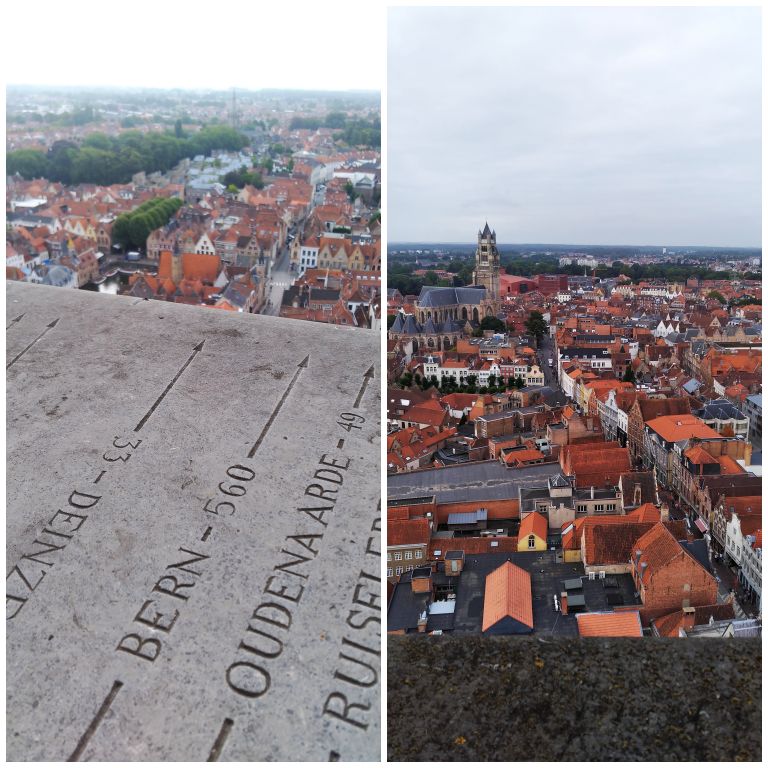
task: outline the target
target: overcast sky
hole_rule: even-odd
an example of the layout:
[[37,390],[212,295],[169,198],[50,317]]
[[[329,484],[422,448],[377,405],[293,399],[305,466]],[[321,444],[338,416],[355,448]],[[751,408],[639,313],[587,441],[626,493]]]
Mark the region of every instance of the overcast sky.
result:
[[395,8],[389,11],[388,34],[387,197],[389,242],[470,242],[487,219],[501,242],[759,246],[761,242],[761,21],[758,9],[688,8]]
[[[5,84],[82,85],[204,89],[246,89],[279,88],[333,90],[378,90],[384,87],[386,13],[382,7],[338,0],[316,3],[282,0],[278,2],[211,2],[204,0],[132,0],[118,3],[99,0],[38,0],[32,5],[13,2],[4,7]],[[351,18],[352,24],[339,23]]]

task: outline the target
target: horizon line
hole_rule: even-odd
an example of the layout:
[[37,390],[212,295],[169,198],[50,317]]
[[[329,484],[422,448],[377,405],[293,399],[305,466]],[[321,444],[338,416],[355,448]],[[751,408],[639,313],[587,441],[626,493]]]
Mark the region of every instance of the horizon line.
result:
[[[635,244],[631,243],[593,243],[563,242],[559,243],[549,242],[499,242],[496,246],[543,246],[568,247],[572,246],[595,247],[652,248],[722,248],[754,250],[762,250],[762,245],[747,246],[737,245],[700,245],[689,244],[657,245],[650,243]],[[436,240],[430,241],[388,240],[387,247],[398,245],[442,245],[475,246],[475,241],[440,241]]]

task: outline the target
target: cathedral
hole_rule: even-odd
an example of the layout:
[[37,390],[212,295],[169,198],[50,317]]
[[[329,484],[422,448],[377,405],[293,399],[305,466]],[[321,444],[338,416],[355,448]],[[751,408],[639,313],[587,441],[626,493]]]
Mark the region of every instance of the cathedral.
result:
[[459,338],[471,335],[472,331],[484,317],[497,316],[500,310],[499,289],[500,258],[496,245],[496,235],[486,223],[484,229],[478,232],[478,242],[475,255],[475,266],[472,286],[454,288],[423,286],[415,305],[414,314],[399,312],[388,334],[390,340],[413,339],[419,349],[442,351],[455,346]]

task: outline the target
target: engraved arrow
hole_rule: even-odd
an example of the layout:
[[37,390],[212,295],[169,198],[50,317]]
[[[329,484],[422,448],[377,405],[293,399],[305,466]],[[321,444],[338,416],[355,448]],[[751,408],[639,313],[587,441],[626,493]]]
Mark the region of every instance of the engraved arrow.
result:
[[17,323],[24,317],[25,313],[22,313],[22,314],[12,320],[10,324],[6,327],[6,330],[9,330],[13,325]]
[[256,441],[248,454],[248,458],[253,458],[271,426],[277,416],[295,383],[299,375],[303,369],[307,368],[310,356],[307,355],[298,366],[296,371],[292,379]]
[[60,319],[58,318],[48,325],[45,330],[17,355],[7,364],[6,368],[7,370],[15,363],[35,344],[46,335],[48,331],[56,326]]
[[372,364],[371,366],[364,375],[363,383],[360,389],[354,404],[353,408],[358,408],[369,382],[374,376],[374,367]]
[[203,350],[204,340],[193,348],[193,352],[168,385],[149,410],[134,429],[134,433],[140,431],[168,393],[198,353]]

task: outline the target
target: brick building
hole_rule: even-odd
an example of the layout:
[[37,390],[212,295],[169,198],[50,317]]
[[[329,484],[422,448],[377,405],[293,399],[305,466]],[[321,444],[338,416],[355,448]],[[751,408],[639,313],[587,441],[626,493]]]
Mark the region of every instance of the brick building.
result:
[[643,607],[641,614],[644,624],[648,624],[651,619],[685,608],[717,604],[717,581],[708,571],[675,537],[663,524],[659,523],[637,539],[631,554],[631,573]]

